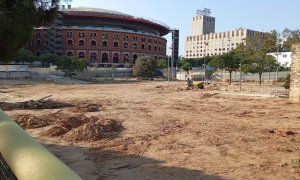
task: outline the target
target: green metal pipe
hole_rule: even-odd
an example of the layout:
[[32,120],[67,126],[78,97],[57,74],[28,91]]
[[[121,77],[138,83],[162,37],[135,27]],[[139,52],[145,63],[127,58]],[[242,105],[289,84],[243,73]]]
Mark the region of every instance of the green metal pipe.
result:
[[35,140],[17,124],[7,116],[4,112],[0,110],[0,151],[7,163],[14,173],[19,180],[72,180],[83,179],[76,174],[76,173],[63,163],[39,143]]

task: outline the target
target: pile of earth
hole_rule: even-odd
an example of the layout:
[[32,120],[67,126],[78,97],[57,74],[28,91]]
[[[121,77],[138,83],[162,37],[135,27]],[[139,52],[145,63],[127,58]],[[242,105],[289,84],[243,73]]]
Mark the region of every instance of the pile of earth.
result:
[[84,114],[56,113],[51,114],[47,114],[39,117],[29,114],[16,116],[14,119],[22,128],[27,129],[41,128],[41,135],[51,137],[61,137],[69,141],[97,141],[106,138],[113,138],[118,136],[124,129],[122,122],[112,119],[100,119],[96,117],[92,116],[88,116]]

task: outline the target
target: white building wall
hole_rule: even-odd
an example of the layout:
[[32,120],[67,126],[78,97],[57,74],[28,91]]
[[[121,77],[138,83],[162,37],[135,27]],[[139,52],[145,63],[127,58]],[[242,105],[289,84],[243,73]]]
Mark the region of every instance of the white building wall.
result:
[[266,55],[273,55],[271,56],[275,57],[276,61],[280,63],[281,66],[285,67],[289,67],[291,66],[292,56],[292,52],[279,52],[277,57],[277,52],[274,53],[269,53]]

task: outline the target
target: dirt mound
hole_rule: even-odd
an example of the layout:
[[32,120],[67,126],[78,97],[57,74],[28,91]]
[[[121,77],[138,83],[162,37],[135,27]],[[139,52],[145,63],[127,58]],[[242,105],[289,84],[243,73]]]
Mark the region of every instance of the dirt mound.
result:
[[27,129],[32,129],[44,127],[49,126],[51,122],[52,121],[45,118],[40,118],[33,115],[27,114],[25,115],[20,115],[14,118],[17,124],[19,124],[22,128]]
[[296,132],[282,128],[278,128],[276,129],[270,130],[268,131],[270,134],[277,135],[285,137],[289,136],[293,136],[297,134]]
[[52,99],[43,99],[39,100],[36,100],[38,101],[33,100],[22,102],[10,103],[4,102],[0,102],[0,109],[7,111],[17,109],[55,109],[68,107],[72,107],[73,105],[63,102],[55,101]]
[[85,105],[79,105],[70,111],[77,113],[90,112],[98,112],[100,111],[100,107],[102,107],[102,104],[87,104]]
[[69,116],[69,117],[66,115],[61,116],[55,124],[56,125],[50,128],[50,129],[43,133],[43,135],[50,136],[61,136],[65,134],[70,131],[70,130],[75,129],[82,125],[84,125],[83,124],[95,119],[95,117],[88,118],[86,115],[82,114],[78,114],[78,115]]
[[113,137],[119,134],[120,132],[124,130],[124,128],[121,123],[121,122],[115,120],[109,119],[107,119],[99,120],[94,119],[89,122],[72,131],[65,135],[65,139],[69,141],[96,141],[100,140],[104,138],[108,138]]

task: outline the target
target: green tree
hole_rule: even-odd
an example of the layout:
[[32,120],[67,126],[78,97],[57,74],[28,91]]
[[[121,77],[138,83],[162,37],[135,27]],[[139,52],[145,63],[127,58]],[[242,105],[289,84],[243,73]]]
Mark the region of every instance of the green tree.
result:
[[85,59],[75,57],[71,57],[63,56],[57,63],[57,70],[60,70],[64,72],[66,76],[69,76],[77,72],[81,72],[82,71],[86,68],[87,64],[87,60]]
[[34,54],[30,51],[26,49],[23,48],[19,50],[15,58],[14,57],[15,62],[20,63],[21,61],[24,65],[25,62],[30,63],[32,63],[35,59],[35,58]]
[[133,67],[133,75],[137,77],[147,77],[149,78],[154,76],[157,66],[157,61],[153,58],[149,56],[145,56],[143,57],[139,57],[136,62],[134,66]]
[[[276,60],[273,56],[265,55],[268,53],[272,51],[272,47],[268,47],[270,46],[270,40],[271,42],[273,37],[274,39],[274,36],[269,36],[267,35],[263,36],[259,33],[257,33],[253,36],[248,38],[247,41],[247,45],[245,49],[244,50],[245,60],[246,58],[245,64],[243,67],[245,72],[256,73],[260,74],[259,75],[259,85],[261,85],[262,79],[262,73],[264,72],[268,72],[272,67],[277,66],[276,61]],[[273,43],[272,44],[274,45],[274,41]]]
[[59,5],[59,0],[1,0],[0,3],[0,61],[7,61],[12,57],[16,56],[18,51],[27,44],[31,37],[33,29],[33,27],[38,27],[50,23],[55,16]]
[[182,69],[188,73],[192,68],[192,64],[186,61],[186,63],[185,61],[181,67]]
[[295,30],[290,30],[286,28],[282,33],[284,38],[286,38],[286,41],[284,41],[283,46],[284,51],[292,51],[292,45],[300,42],[300,31],[299,29]]
[[241,60],[239,57],[238,53],[235,52],[237,51],[232,51],[230,52],[219,56],[215,56],[209,64],[209,65],[215,69],[219,69],[218,68],[229,72],[229,84],[231,84],[232,80],[232,72],[238,70],[240,66]]
[[59,59],[60,58],[56,55],[51,53],[46,53],[42,54],[39,58],[40,62],[41,61],[43,65],[56,64],[57,64],[57,63]]
[[166,59],[159,59],[157,63],[157,68],[163,68],[161,69],[166,68],[168,67],[168,60]]

